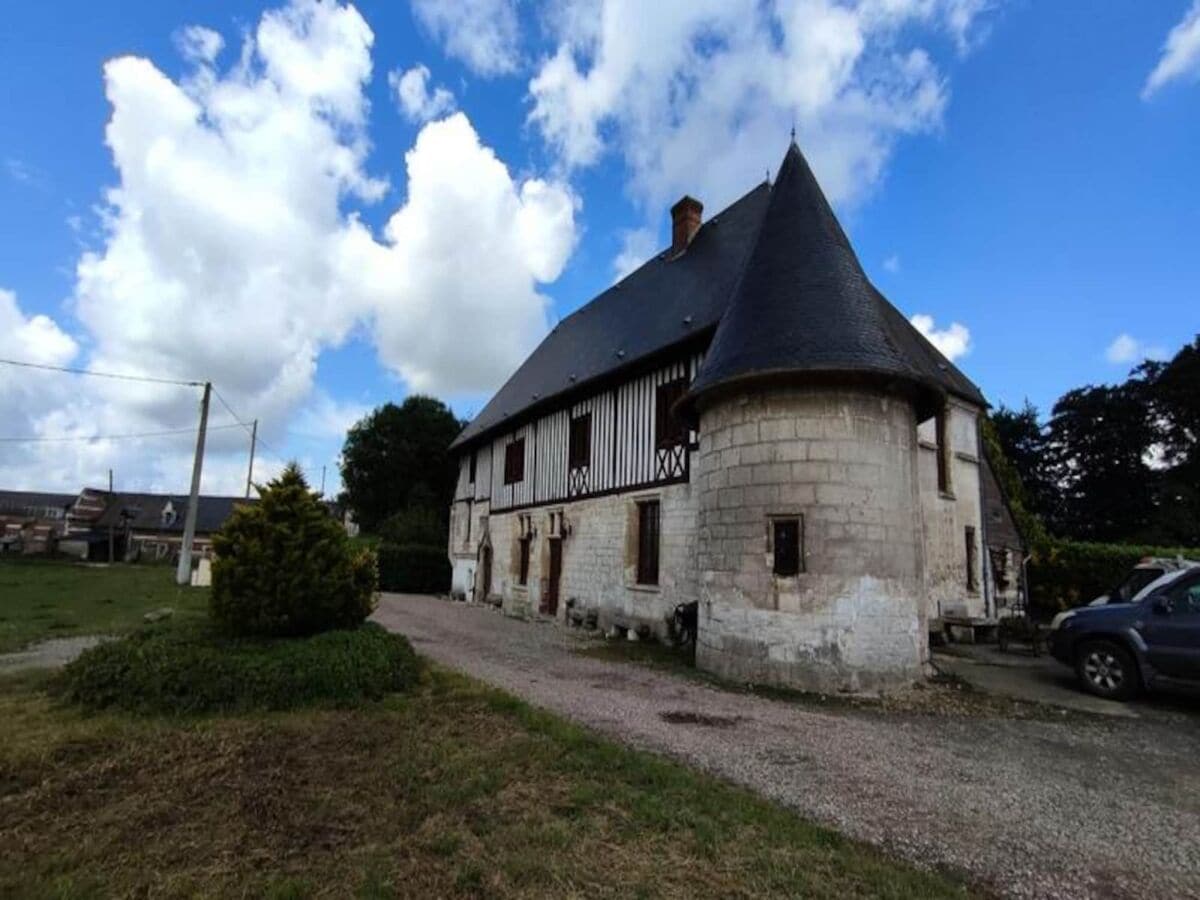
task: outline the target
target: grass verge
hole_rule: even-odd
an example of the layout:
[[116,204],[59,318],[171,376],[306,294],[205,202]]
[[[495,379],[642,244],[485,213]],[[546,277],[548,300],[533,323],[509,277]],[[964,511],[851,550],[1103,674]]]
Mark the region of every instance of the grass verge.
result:
[[949,876],[920,871],[805,821],[745,791],[650,754],[625,748],[463,677],[433,669],[416,691],[368,707],[184,720],[84,714],[49,700],[36,677],[0,680],[0,716],[11,738],[0,745],[0,896],[382,896],[815,897],[962,897],[969,891]]
[[207,588],[178,587],[174,583],[174,569],[169,567],[120,564],[109,566],[75,564],[58,561],[0,560],[0,653],[15,651],[32,643],[50,638],[98,634],[121,634],[140,624],[145,613],[161,607],[173,607],[176,619],[198,619],[206,613],[209,592]]

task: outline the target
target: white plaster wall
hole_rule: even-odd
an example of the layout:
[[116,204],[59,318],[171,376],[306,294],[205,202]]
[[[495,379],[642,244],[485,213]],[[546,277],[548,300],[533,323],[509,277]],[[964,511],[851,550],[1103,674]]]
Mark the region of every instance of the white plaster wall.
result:
[[[918,432],[920,439],[920,482],[925,532],[925,573],[926,613],[929,618],[951,615],[981,617],[985,615],[985,595],[983,589],[983,562],[985,547],[982,523],[977,418],[979,413],[973,406],[951,400],[947,428],[951,461],[950,478],[951,494],[943,494],[938,490],[935,423],[932,419],[921,423]],[[976,529],[976,590],[968,591],[966,568],[967,561],[965,531],[967,525]]]
[[[917,486],[916,425],[910,402],[858,389],[813,389],[773,390],[726,400],[702,412],[695,482],[699,497],[698,559],[701,601],[697,665],[727,677],[823,690],[873,690],[918,678],[927,647],[922,596],[924,543]],[[793,578],[775,577],[770,549],[770,517],[793,514],[804,516],[804,572]]]

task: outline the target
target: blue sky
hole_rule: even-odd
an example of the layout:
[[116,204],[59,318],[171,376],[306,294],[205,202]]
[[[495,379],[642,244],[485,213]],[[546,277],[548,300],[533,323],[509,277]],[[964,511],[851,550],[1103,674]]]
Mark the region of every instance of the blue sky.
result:
[[[873,279],[904,313],[922,316],[994,404],[1032,400],[1045,412],[1061,392],[1081,384],[1118,380],[1144,356],[1172,352],[1200,331],[1200,114],[1200,3],[929,1],[635,5],[608,0],[557,7],[478,0],[462,5],[132,2],[23,5],[9,9],[0,39],[0,229],[0,357],[213,381],[241,417],[262,420],[265,475],[281,456],[298,456],[315,481],[326,464],[332,490],[341,432],[359,413],[418,387],[445,397],[461,415],[475,411],[554,319],[576,308],[665,241],[668,204],[686,189],[715,213],[780,163],[792,124]],[[183,389],[97,385],[75,378],[0,369],[1,436],[52,438],[181,429],[193,422],[195,397]],[[184,490],[190,437],[0,444],[0,481],[6,487],[69,487],[100,482],[111,465],[123,486]],[[205,490],[234,492],[244,475],[246,435],[231,429],[215,432]]]

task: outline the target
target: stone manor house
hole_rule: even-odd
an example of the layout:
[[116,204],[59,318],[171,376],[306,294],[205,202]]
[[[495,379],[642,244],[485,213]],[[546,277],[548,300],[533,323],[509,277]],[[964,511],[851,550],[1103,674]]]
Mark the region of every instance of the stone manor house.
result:
[[455,595],[502,604],[511,614],[588,620],[665,635],[675,605],[698,600],[697,666],[732,678],[824,690],[880,690],[921,677],[928,654],[930,623],[945,617],[993,620],[999,601],[985,548],[979,418],[987,404],[977,387],[933,347],[870,282],[799,148],[791,143],[774,183],[761,184],[706,222],[699,201],[685,196],[672,209],[672,245],[558,324],[453,443],[461,461],[448,538]]

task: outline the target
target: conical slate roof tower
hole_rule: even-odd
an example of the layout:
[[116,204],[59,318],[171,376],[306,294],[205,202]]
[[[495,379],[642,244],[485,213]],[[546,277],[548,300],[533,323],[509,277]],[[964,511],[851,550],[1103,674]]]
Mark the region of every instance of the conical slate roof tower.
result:
[[983,402],[978,390],[942,356],[869,282],[840,224],[796,143],[790,145],[779,171],[755,245],[687,398],[688,405],[717,389],[759,380],[800,376],[827,381],[830,377],[871,378],[900,382],[915,390],[919,406],[927,409],[949,390],[975,402]]

